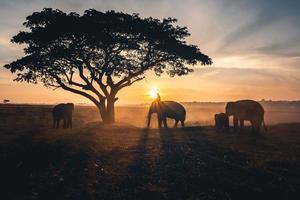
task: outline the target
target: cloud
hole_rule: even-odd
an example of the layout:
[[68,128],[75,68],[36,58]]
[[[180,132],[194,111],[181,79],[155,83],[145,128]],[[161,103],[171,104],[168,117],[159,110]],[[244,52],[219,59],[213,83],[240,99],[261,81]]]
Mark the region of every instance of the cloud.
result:
[[259,100],[263,98],[280,99],[299,99],[300,88],[299,83],[299,77],[300,68],[296,71],[291,71],[283,69],[274,70],[266,68],[267,69],[239,68],[213,68],[207,69],[203,68],[196,70],[195,74],[198,78],[199,91],[210,92],[208,98],[215,100],[224,100],[245,99],[250,98]]
[[[266,30],[267,34],[270,38],[274,38],[274,34],[275,35],[284,31],[289,38],[291,34],[289,32],[293,29],[297,30],[295,34],[297,36],[296,40],[300,40],[299,32],[300,28],[300,22],[299,24],[300,14],[299,10],[300,8],[300,1],[288,0],[284,1],[278,0],[263,1],[255,0],[247,1],[249,0],[244,0],[245,4],[240,9],[244,10],[248,9],[252,10],[253,16],[254,16],[252,20],[228,34],[224,39],[222,48],[224,49],[233,47],[242,40],[244,41],[240,43],[247,45],[253,41],[245,41],[249,36],[254,35],[258,35],[259,32]],[[270,25],[276,23],[288,23],[293,27],[285,27],[284,26],[285,30],[278,29],[281,25],[268,29]],[[289,43],[285,46],[288,47]],[[282,37],[286,40],[287,38]],[[266,39],[267,43],[269,41]],[[243,19],[239,20],[242,21]],[[280,45],[283,46],[283,44]]]
[[259,47],[253,49],[253,53],[254,52],[262,54],[267,54],[275,56],[289,57],[292,58],[299,58],[300,56],[299,50],[300,48],[300,40],[296,39],[294,40],[288,40],[290,41],[280,43],[280,42],[267,45]]
[[[86,9],[93,8],[104,11],[113,9],[131,13],[140,13],[142,17],[152,16],[157,18],[170,17],[178,18],[180,25],[187,26],[192,36],[187,40],[191,43],[199,45],[202,51],[212,57],[214,61],[214,67],[203,68],[188,76],[174,79],[166,78],[149,78],[148,84],[158,84],[165,85],[164,90],[169,92],[171,97],[186,100],[190,99],[193,95],[197,98],[216,100],[235,98],[243,98],[248,97],[259,98],[265,95],[271,98],[296,98],[300,91],[298,85],[300,78],[299,72],[300,68],[300,1],[292,0],[191,0],[188,1],[170,0],[86,0],[0,0],[0,65],[5,64],[23,55],[22,48],[10,43],[10,38],[23,28],[22,24],[27,16],[36,11],[40,11],[45,7],[57,8],[67,12],[73,11],[81,13]],[[122,99],[128,100],[136,98],[137,93],[145,95],[143,92],[148,86],[145,82],[126,90],[122,95]],[[5,69],[0,69],[0,75],[1,83],[8,83],[12,78]],[[34,87],[23,86],[24,92],[27,88],[33,95]],[[18,85],[7,87],[10,93]],[[36,96],[28,97],[33,100]],[[177,93],[177,85],[180,86]],[[261,92],[266,94],[257,94]]]

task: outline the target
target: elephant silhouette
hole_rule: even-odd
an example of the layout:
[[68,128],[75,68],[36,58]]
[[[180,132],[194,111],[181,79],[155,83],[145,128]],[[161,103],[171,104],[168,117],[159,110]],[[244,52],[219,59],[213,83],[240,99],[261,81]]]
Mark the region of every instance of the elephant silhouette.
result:
[[240,124],[240,129],[243,130],[244,128],[244,120],[249,120],[252,126],[252,132],[258,134],[260,133],[260,129],[263,123],[263,126],[266,131],[267,129],[264,120],[264,110],[261,104],[255,101],[251,100],[238,100],[240,101],[232,102],[228,102],[225,109],[226,109],[226,115],[230,116],[234,116],[233,117],[234,130],[237,131],[238,127],[238,121]]
[[148,120],[147,127],[150,128],[151,116],[153,113],[157,113],[158,125],[159,128],[161,128],[163,123],[165,128],[167,128],[167,118],[170,118],[175,120],[174,128],[175,126],[176,128],[178,123],[180,120],[182,127],[184,127],[184,123],[186,116],[186,111],[184,107],[180,104],[176,102],[172,101],[161,101],[157,99],[154,101],[153,101],[149,109],[148,114]]
[[72,128],[72,116],[74,108],[74,104],[72,103],[67,103],[65,104],[59,104],[54,107],[52,112],[53,116],[53,128],[59,128],[60,120],[63,120],[63,128]]
[[222,130],[229,131],[229,117],[224,113],[217,113],[219,114],[215,114],[214,119],[215,117],[215,126],[218,130]]

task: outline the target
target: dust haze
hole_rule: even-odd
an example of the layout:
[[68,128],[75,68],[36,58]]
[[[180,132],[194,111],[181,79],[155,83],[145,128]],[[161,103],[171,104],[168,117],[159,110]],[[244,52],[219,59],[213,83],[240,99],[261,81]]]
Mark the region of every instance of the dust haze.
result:
[[[0,104],[0,120],[1,118],[0,127],[2,129],[14,129],[27,127],[28,128],[33,128],[51,127],[52,121],[52,109],[54,105],[34,105],[4,104]],[[265,120],[267,125],[272,125],[284,123],[300,123],[300,101],[261,101],[260,103],[264,106],[265,112]],[[186,121],[188,126],[210,126],[214,125],[214,113],[224,112],[226,103],[222,102],[218,103],[214,102],[192,102],[190,103],[183,103],[183,104],[187,111],[187,117]],[[136,104],[138,105],[124,106],[116,106],[116,121],[122,123],[142,128],[146,127],[147,114],[149,105],[145,104]],[[78,104],[75,109],[73,118],[75,127],[83,126],[87,123],[101,121],[98,110],[94,106],[82,105]],[[155,113],[152,117],[153,122],[151,125],[152,128],[157,128],[157,122]],[[168,120],[168,124],[172,127],[174,123],[173,120]],[[232,118],[231,120],[230,119],[232,125]]]

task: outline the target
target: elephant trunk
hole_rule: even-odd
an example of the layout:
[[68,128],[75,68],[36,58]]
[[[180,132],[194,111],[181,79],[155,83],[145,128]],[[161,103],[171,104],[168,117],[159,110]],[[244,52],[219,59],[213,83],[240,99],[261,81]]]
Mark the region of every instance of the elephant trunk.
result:
[[149,109],[147,119],[148,117],[147,124],[147,128],[151,127],[150,126],[151,118],[151,116],[154,111],[154,104],[152,103]]
[[147,128],[151,127],[150,126],[151,118],[151,114],[153,113],[149,112],[148,115]]

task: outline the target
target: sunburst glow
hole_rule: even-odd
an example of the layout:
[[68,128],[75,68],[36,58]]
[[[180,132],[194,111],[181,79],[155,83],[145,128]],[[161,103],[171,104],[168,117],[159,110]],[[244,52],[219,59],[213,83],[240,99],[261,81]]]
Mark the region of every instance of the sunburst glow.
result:
[[158,90],[158,88],[154,87],[151,88],[149,93],[151,98],[153,99],[157,98]]

